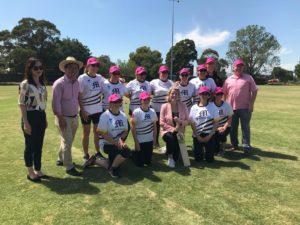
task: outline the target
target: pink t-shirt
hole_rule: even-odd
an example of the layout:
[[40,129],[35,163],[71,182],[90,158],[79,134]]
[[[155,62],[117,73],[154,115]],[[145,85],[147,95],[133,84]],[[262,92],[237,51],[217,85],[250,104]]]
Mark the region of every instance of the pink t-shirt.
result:
[[73,116],[77,115],[78,111],[79,103],[78,104],[79,88],[79,83],[77,79],[75,82],[71,82],[64,74],[64,76],[56,80],[53,85],[53,91],[52,108],[55,115],[59,116],[63,115],[64,116]]
[[223,87],[224,94],[227,96],[226,101],[232,106],[233,110],[242,109],[248,109],[250,105],[251,99],[252,94],[257,90],[257,87],[254,80],[251,75],[245,74],[243,74],[239,77],[235,75],[232,75],[225,80]]

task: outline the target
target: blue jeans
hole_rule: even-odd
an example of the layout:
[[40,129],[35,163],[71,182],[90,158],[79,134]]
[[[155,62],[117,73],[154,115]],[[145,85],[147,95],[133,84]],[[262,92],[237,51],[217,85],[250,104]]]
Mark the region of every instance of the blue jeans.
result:
[[239,121],[241,122],[242,138],[242,142],[243,146],[251,146],[250,143],[250,122],[252,114],[248,109],[237,109],[239,110],[234,110],[234,114],[232,118],[231,129],[230,135],[231,143],[234,147],[237,147],[239,143],[238,138],[238,133]]

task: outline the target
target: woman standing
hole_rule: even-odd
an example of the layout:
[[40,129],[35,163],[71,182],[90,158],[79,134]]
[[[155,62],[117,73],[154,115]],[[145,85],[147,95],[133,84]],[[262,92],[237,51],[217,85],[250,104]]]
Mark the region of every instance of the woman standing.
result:
[[146,69],[143,67],[137,67],[135,71],[136,79],[133,80],[129,82],[126,86],[128,93],[127,97],[131,98],[130,99],[129,111],[129,115],[131,116],[133,111],[141,106],[141,102],[139,98],[140,94],[144,91],[151,93],[151,87],[149,82],[145,80],[147,75]]
[[33,58],[28,58],[25,68],[25,78],[20,85],[19,92],[19,104],[22,116],[22,129],[24,134],[25,140],[25,146],[24,155],[25,165],[28,171],[27,179],[33,182],[37,182],[41,181],[41,178],[48,178],[48,176],[42,173],[41,168],[41,162],[43,142],[44,138],[45,130],[47,126],[46,113],[45,113],[47,97],[47,90],[45,84],[45,77],[43,71],[43,66],[40,60]]
[[131,152],[126,143],[125,144],[125,140],[128,134],[128,123],[126,115],[120,110],[122,103],[122,97],[117,94],[113,94],[108,97],[109,107],[100,117],[100,118],[97,130],[102,137],[100,140],[100,146],[109,157],[109,171],[110,175],[114,178],[119,178],[119,166],[124,162],[125,158],[131,157]]
[[189,80],[190,73],[188,68],[184,68],[179,71],[179,88],[181,101],[186,105],[189,111],[190,111],[191,107],[192,107],[193,101],[194,96],[198,94],[194,84],[192,84]]
[[134,157],[136,165],[143,168],[144,165],[149,166],[152,160],[153,146],[155,146],[156,132],[157,132],[156,128],[157,116],[154,110],[149,107],[150,103],[151,96],[148,92],[144,91],[139,95],[140,103],[141,101],[141,106],[133,111],[131,119],[131,124],[133,137],[135,144],[135,148]]
[[185,131],[185,126],[189,124],[188,113],[187,108],[185,104],[181,102],[180,97],[179,89],[176,85],[169,90],[168,94],[167,103],[163,104],[161,108],[160,119],[161,135],[163,139],[166,143],[166,153],[168,156],[168,166],[174,169],[177,159],[178,161],[180,151],[177,136],[178,131],[183,134]]
[[101,99],[104,83],[104,79],[101,75],[97,74],[99,69],[100,63],[96,58],[92,57],[87,60],[87,63],[84,74],[80,75],[78,79],[80,91],[79,95],[80,115],[83,128],[83,132],[82,143],[84,154],[84,160],[83,169],[88,165],[88,161],[90,157],[88,152],[91,123],[93,123],[93,131],[94,143],[96,154],[94,155],[100,159],[104,159],[102,155],[99,150],[99,137],[97,131],[97,126],[99,122],[99,118],[103,110]]
[[[159,122],[160,119],[160,113],[162,104],[166,103],[169,90],[172,87],[173,83],[172,81],[168,79],[170,69],[165,65],[161,65],[158,72],[159,74],[159,78],[157,79],[153,79],[150,83],[151,87],[151,91],[153,95],[153,100],[152,98],[151,106],[155,111],[157,115],[158,119]],[[153,147],[159,147],[159,143],[158,139],[160,127],[160,125],[157,121],[157,130],[156,143],[158,145]]]
[[204,86],[199,89],[200,100],[198,104],[192,106],[189,116],[191,124],[193,131],[193,140],[195,161],[199,161],[203,160],[204,156],[204,147],[205,149],[205,158],[207,162],[214,162],[215,144],[215,140],[214,135],[218,125],[219,118],[219,114],[218,110],[214,104],[209,102],[208,100],[210,96],[210,89]]

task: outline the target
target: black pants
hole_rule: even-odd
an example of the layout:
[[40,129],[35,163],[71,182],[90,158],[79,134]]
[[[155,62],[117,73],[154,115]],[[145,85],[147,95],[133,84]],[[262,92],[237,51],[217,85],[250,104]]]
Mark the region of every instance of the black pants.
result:
[[227,127],[227,128],[223,133],[219,133],[217,130],[215,134],[215,140],[216,146],[215,150],[217,154],[221,149],[220,148],[220,144],[222,143],[226,143],[227,139],[227,135],[230,133],[231,129],[231,127]]
[[168,155],[172,154],[175,161],[178,161],[179,155],[180,150],[178,141],[177,136],[175,133],[167,132],[169,133],[164,134],[162,138],[166,143],[166,154]]
[[153,141],[149,141],[151,142],[146,142],[140,143],[140,151],[134,151],[134,160],[136,165],[141,167],[145,165],[143,164],[150,165],[152,160],[153,146]]
[[160,112],[156,112],[157,118],[158,119],[156,123],[157,132],[156,135],[156,142],[158,146],[159,144],[159,139],[160,125]]
[[132,153],[130,149],[128,148],[124,148],[120,150],[114,145],[108,144],[104,144],[103,149],[106,154],[108,154],[109,162],[109,166],[110,168],[113,163],[113,162],[117,155],[121,155],[124,158],[130,158],[132,157]]
[[41,170],[41,164],[42,150],[44,137],[46,126],[46,115],[44,111],[38,111],[34,110],[36,111],[27,111],[27,119],[31,127],[31,135],[26,134],[24,131],[24,124],[22,119],[22,128],[25,139],[25,146],[24,155],[25,165],[26,167],[30,167],[34,166],[34,169],[37,171]]
[[[204,159],[204,155],[207,162],[213,162],[214,160],[215,147],[216,147],[215,141],[215,137],[213,135],[212,137],[208,142],[204,143],[198,141],[197,138],[193,137],[193,144],[194,156],[196,161],[200,161]],[[202,134],[201,137],[204,137],[208,135],[209,134]],[[205,149],[205,154],[204,151],[204,147]]]

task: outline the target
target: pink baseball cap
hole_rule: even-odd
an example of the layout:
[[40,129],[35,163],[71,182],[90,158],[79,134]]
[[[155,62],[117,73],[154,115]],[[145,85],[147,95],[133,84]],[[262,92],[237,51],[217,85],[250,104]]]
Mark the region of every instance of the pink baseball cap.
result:
[[201,64],[197,66],[197,71],[204,69],[207,70],[207,68],[205,64]]
[[169,72],[170,71],[168,66],[164,65],[162,65],[161,67],[160,65],[159,72]]
[[210,89],[208,87],[204,86],[203,86],[199,88],[198,92],[199,94],[206,93],[210,93]]
[[146,69],[144,67],[140,66],[141,67],[137,67],[135,71],[135,74],[138,75],[143,74],[141,73],[146,73]]
[[110,103],[115,102],[123,99],[122,98],[120,95],[116,94],[113,94],[108,97],[108,102]]
[[244,65],[244,61],[242,59],[238,59],[234,61],[233,66]]
[[206,64],[215,63],[216,62],[215,58],[212,57],[208,57],[206,60]]
[[189,74],[189,68],[183,68],[179,71],[179,75],[180,74],[186,73]]
[[216,87],[215,91],[213,92],[216,94],[222,93],[223,95],[224,91],[223,93],[223,88],[221,87]]
[[140,93],[139,98],[141,100],[146,100],[151,98],[150,94],[148,92],[144,91]]
[[100,64],[100,62],[94,57],[90,57],[87,61],[86,65],[87,63],[87,65]]
[[111,66],[109,70],[110,75],[111,74],[115,72],[120,72],[120,68],[117,66]]

